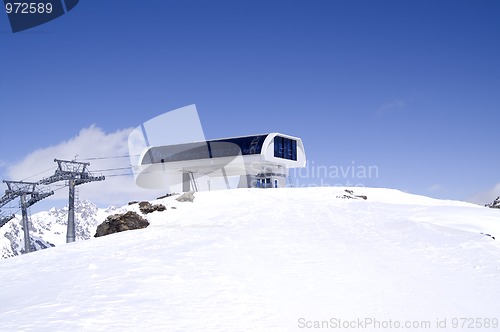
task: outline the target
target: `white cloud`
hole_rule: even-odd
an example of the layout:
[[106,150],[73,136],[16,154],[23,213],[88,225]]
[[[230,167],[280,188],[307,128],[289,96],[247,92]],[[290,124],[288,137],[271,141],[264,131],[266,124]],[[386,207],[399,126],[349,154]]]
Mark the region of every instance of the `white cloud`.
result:
[[385,103],[378,107],[375,112],[377,115],[381,115],[389,112],[398,111],[403,109],[406,107],[407,103],[406,101],[402,99],[398,99],[390,102]]
[[[78,186],[80,199],[87,199],[100,206],[117,205],[122,205],[131,200],[153,199],[165,191],[153,191],[140,188],[134,184],[133,175],[125,176],[112,176],[120,174],[131,174],[129,158],[109,158],[112,157],[125,156],[129,155],[128,146],[128,136],[133,128],[124,129],[111,133],[107,133],[94,125],[81,130],[77,136],[56,145],[34,151],[19,162],[8,165],[6,173],[10,180],[21,180],[35,182],[45,177],[53,175],[57,165],[54,159],[72,160],[83,161],[90,162],[89,170],[94,173],[101,173],[107,177],[105,181],[90,183]],[[67,200],[68,192],[67,188],[62,188],[46,200]],[[65,184],[61,182],[50,186],[54,190]]]
[[431,186],[428,189],[429,191],[434,192],[442,190],[443,188],[442,186],[438,184],[435,184]]
[[493,187],[489,189],[479,193],[473,196],[469,199],[469,201],[482,205],[489,203],[490,203],[496,198],[500,196],[500,182]]

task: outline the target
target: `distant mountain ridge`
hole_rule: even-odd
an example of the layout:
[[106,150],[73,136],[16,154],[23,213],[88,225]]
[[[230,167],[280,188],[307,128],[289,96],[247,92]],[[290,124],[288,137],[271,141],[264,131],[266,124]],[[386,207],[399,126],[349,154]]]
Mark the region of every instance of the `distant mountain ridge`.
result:
[[484,205],[487,207],[492,208],[496,208],[500,209],[500,196],[498,197],[491,203]]
[[[32,215],[30,219],[30,232],[32,251],[36,251],[66,243],[66,237],[68,214],[68,205],[60,209],[53,208],[48,211],[43,211]],[[75,228],[77,241],[90,239],[94,234],[98,224],[104,221],[108,215],[116,213],[121,213],[125,212],[125,208],[109,207],[105,209],[99,208],[93,203],[87,200],[75,201]],[[22,226],[22,217],[17,215],[0,229],[0,259],[3,259],[19,255],[24,253],[24,234]]]

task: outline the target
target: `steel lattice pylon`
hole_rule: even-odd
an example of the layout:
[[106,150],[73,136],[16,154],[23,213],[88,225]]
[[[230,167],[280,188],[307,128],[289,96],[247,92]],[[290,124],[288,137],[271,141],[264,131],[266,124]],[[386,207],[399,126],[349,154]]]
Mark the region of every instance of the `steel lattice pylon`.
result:
[[[43,191],[37,190],[37,183],[20,181],[4,181],[8,188],[0,199],[0,206],[3,206],[18,197],[20,198],[20,205],[22,212],[22,222],[24,233],[25,253],[29,253],[31,250],[31,243],[29,233],[29,224],[27,208],[39,201],[55,193],[52,191]],[[8,221],[3,218],[0,222],[0,227]],[[29,199],[26,198],[29,194]]]
[[[15,196],[13,196],[10,192],[6,192],[1,198],[0,196],[0,208],[4,206],[17,197]],[[14,215],[7,216],[0,211],[0,227],[4,226],[7,222],[14,218]]]
[[87,162],[82,162],[54,159],[54,161],[58,163],[58,168],[52,176],[42,179],[37,183],[46,185],[61,181],[68,181],[69,191],[68,217],[67,236],[67,243],[75,241],[74,202],[75,194],[75,186],[86,183],[105,180],[105,177],[101,175],[95,176],[90,173],[87,168],[91,164]]
[[6,216],[0,211],[0,227],[4,226],[7,222],[14,218],[16,216],[12,215]]

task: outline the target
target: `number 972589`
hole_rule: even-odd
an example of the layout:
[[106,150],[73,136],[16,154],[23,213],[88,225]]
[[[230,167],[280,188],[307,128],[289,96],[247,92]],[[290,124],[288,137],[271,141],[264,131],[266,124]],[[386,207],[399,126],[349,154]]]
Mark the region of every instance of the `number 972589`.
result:
[[49,3],[45,3],[13,2],[7,2],[5,5],[6,13],[9,14],[13,13],[16,14],[48,14],[52,13],[53,8],[52,3],[48,2]]

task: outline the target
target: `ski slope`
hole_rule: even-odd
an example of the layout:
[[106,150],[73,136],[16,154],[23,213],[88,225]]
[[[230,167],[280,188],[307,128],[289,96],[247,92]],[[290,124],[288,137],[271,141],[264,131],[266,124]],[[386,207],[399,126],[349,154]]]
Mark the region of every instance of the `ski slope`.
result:
[[[178,202],[172,197],[151,202],[164,204],[168,210],[145,215],[152,224],[147,228],[64,245],[0,261],[0,331],[301,331],[319,327],[332,331],[347,323],[352,331],[386,329],[457,331],[453,324],[460,318],[480,319],[482,330],[492,331],[494,322],[500,320],[500,244],[500,211],[462,202],[438,200],[388,189],[354,188],[355,194],[366,195],[368,200],[339,199],[345,188],[285,188],[272,190],[250,189],[196,193],[194,202]],[[125,207],[138,212],[138,205]]]

